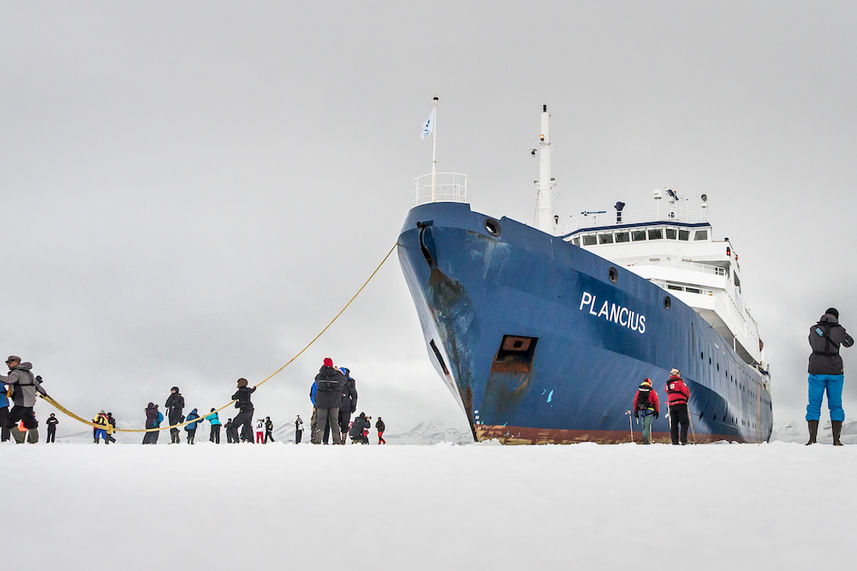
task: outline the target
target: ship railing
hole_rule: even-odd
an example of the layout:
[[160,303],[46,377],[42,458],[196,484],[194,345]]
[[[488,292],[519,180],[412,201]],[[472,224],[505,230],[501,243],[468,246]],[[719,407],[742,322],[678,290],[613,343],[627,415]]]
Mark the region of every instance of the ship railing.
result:
[[667,204],[652,208],[622,210],[621,219],[614,210],[582,211],[569,216],[569,221],[561,227],[559,235],[567,235],[579,229],[625,225],[667,226],[671,223],[695,224],[708,222],[708,208],[694,209],[678,208],[676,204]]
[[628,266],[639,266],[652,265],[668,267],[676,269],[686,269],[708,273],[718,276],[725,277],[728,271],[723,267],[682,260],[674,260],[670,258],[664,258],[656,259],[650,258],[648,259],[636,260],[625,265]]
[[430,173],[417,177],[411,181],[415,188],[415,206],[428,203],[439,202],[454,202],[467,203],[467,175],[459,173],[447,172],[438,172],[434,176]]

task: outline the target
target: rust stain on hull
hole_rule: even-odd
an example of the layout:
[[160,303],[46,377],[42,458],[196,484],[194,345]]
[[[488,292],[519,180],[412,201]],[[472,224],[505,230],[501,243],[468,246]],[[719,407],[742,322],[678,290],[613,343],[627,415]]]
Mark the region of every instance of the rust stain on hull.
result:
[[[569,444],[585,442],[593,442],[603,444],[614,444],[627,443],[631,441],[629,431],[550,429],[508,426],[497,426],[478,424],[474,427],[477,441],[490,440],[497,440],[504,444]],[[719,441],[742,442],[746,441],[730,435],[706,434],[697,436],[695,444],[710,443]],[[671,441],[669,432],[652,432],[652,440],[656,443],[665,443],[669,444]],[[640,431],[636,431],[634,435],[634,441],[639,443],[641,439]],[[689,436],[688,441],[693,443],[693,439]]]

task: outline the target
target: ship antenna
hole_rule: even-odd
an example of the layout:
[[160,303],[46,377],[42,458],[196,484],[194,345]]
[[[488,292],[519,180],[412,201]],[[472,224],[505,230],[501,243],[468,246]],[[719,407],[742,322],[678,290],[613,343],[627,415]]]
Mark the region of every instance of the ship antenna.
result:
[[539,146],[538,150],[540,155],[537,206],[537,227],[544,232],[553,235],[555,232],[556,224],[552,202],[552,193],[555,183],[551,175],[551,159],[549,115],[547,105],[543,105]]

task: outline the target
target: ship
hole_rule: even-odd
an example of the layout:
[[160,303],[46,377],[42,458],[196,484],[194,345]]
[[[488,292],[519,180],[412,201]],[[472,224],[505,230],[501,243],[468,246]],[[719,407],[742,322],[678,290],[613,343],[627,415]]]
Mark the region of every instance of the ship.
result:
[[758,325],[745,305],[738,254],[729,238],[715,239],[709,217],[708,196],[691,197],[672,188],[657,189],[635,209],[618,202],[609,210],[576,212],[563,228],[553,208],[554,179],[551,175],[550,112],[543,105],[538,146],[530,152],[540,160],[534,224],[472,211],[467,198],[467,175],[435,172],[415,178],[416,200],[405,219],[398,241],[398,257],[408,287],[415,304],[430,361],[468,420],[475,441],[496,440],[506,444],[622,443],[634,440],[633,395],[643,379],[650,378],[661,400],[661,413],[651,428],[654,442],[670,442],[665,385],[672,369],[677,369],[692,393],[688,403],[692,442],[768,442],[773,424],[770,369]]

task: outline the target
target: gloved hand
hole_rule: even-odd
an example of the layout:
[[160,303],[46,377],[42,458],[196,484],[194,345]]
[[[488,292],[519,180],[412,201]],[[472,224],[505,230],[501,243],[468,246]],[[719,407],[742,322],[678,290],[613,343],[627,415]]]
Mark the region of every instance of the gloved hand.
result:
[[657,413],[656,411],[654,414],[654,419],[658,419],[659,415],[658,411]]
[[636,411],[635,410],[634,417],[638,419],[639,419],[639,413]]

